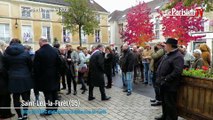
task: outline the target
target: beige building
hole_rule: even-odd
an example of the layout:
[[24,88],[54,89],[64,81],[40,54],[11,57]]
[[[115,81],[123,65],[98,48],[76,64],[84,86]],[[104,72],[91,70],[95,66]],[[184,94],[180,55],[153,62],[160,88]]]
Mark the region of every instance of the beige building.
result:
[[[70,43],[74,46],[78,46],[79,42],[78,33],[70,33],[70,31],[65,29],[62,23],[62,17],[57,14],[59,11],[63,11],[67,9],[68,4],[62,0],[0,0],[0,6],[1,10],[0,15],[0,39],[9,42],[11,38],[18,38],[25,44],[31,45],[35,50],[38,49],[38,39],[43,36],[47,38],[51,44],[54,40],[54,39],[58,39],[62,44]],[[89,47],[94,44],[100,43],[107,44],[109,43],[108,26],[108,13],[103,7],[98,4],[93,0],[88,0],[92,8],[97,14],[97,19],[100,21],[99,28],[95,30],[93,35],[86,35],[82,30],[82,46]]]

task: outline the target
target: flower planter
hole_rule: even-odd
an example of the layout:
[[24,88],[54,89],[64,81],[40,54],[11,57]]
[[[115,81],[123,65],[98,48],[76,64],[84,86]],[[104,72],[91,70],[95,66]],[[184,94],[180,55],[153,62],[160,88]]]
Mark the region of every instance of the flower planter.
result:
[[178,112],[179,116],[180,116],[187,119],[198,120],[213,120],[213,80],[211,79],[202,78],[190,77],[183,76],[183,78],[181,82],[182,83],[180,88],[178,92],[178,104],[177,102]]

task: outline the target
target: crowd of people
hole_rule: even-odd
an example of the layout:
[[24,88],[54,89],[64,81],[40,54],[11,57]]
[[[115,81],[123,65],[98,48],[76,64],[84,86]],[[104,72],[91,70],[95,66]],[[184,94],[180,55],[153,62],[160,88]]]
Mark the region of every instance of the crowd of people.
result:
[[[160,120],[177,120],[176,99],[178,86],[180,85],[181,75],[184,68],[200,69],[204,66],[210,67],[210,49],[206,44],[202,44],[196,47],[192,54],[186,51],[186,46],[178,45],[178,41],[172,38],[168,38],[165,42],[158,43],[152,46],[147,43],[144,47],[139,47],[135,45],[129,45],[126,43],[122,45],[120,55],[118,51],[110,46],[105,47],[100,44],[89,50],[80,46],[75,50],[71,44],[66,44],[65,48],[61,47],[59,43],[55,43],[52,47],[46,38],[40,38],[39,41],[40,49],[35,52],[34,53],[30,46],[24,46],[19,39],[13,38],[8,46],[2,41],[0,41],[0,118],[9,118],[15,116],[11,112],[10,105],[11,107],[11,99],[10,95],[12,94],[13,103],[19,120],[23,120],[28,119],[27,112],[23,113],[20,111],[24,110],[27,111],[29,106],[21,106],[20,97],[25,103],[30,101],[31,90],[33,89],[35,97],[35,102],[39,102],[40,92],[43,92],[46,103],[50,102],[54,103],[58,100],[60,100],[60,90],[67,90],[66,96],[72,94],[71,83],[73,83],[73,95],[77,95],[77,84],[81,83],[81,94],[83,94],[89,90],[88,100],[90,101],[94,100],[93,91],[94,87],[99,87],[102,101],[108,100],[112,97],[107,96],[105,92],[105,88],[109,90],[112,86],[112,77],[121,69],[122,76],[123,90],[128,97],[132,94],[133,84],[137,84],[139,79],[143,84],[153,86],[155,93],[155,99],[150,100],[152,106],[157,106],[162,105],[163,111],[163,115],[155,119]],[[46,104],[46,111],[40,114],[44,116],[53,114],[47,111],[57,111],[58,107],[57,104]],[[107,83],[105,83],[104,75],[107,79]]]
[[[132,89],[132,83],[137,83],[136,79],[139,73],[143,73],[140,79],[145,85],[153,85],[155,93],[155,99],[150,100],[152,106],[158,106],[162,105],[163,116],[156,117],[156,120],[176,120],[178,119],[176,106],[177,94],[178,87],[180,86],[181,77],[183,69],[203,69],[203,67],[209,68],[210,64],[210,50],[208,46],[204,43],[196,47],[192,54],[186,50],[186,47],[182,45],[178,45],[178,41],[172,38],[168,38],[166,42],[160,42],[152,46],[148,45],[150,44],[145,45],[144,49],[133,45],[131,50],[126,43],[122,47],[123,52],[120,59],[120,64],[122,71],[122,76],[124,88],[124,92],[127,92],[127,95],[131,95]],[[134,79],[133,77],[134,74]]]
[[[13,117],[15,114],[11,114],[11,99],[10,95],[12,95],[13,103],[16,112],[19,120],[23,120],[28,118],[27,114],[28,106],[22,106],[22,104],[30,101],[31,92],[32,88],[35,96],[35,102],[38,103],[39,101],[40,92],[43,92],[46,104],[46,112],[41,113],[42,116],[51,115],[52,113],[47,111],[57,111],[58,107],[56,101],[61,99],[59,94],[61,90],[67,90],[66,95],[70,95],[72,90],[71,87],[73,82],[73,95],[77,95],[77,85],[79,82],[82,86],[80,89],[82,90],[81,94],[84,94],[87,90],[87,84],[89,88],[89,93],[88,100],[92,100],[96,98],[93,95],[93,87],[99,87],[100,89],[102,102],[103,101],[111,99],[105,94],[105,88],[110,89],[112,86],[112,77],[117,71],[117,64],[113,62],[120,57],[118,55],[116,59],[115,50],[112,50],[111,47],[106,47],[104,54],[104,46],[100,45],[93,47],[91,51],[89,51],[85,48],[79,46],[76,50],[72,48],[72,44],[66,44],[65,48],[60,47],[60,43],[55,43],[52,47],[48,42],[48,40],[44,38],[40,38],[39,41],[40,49],[34,52],[30,46],[26,45],[24,46],[19,39],[13,38],[8,46],[4,41],[0,41],[1,50],[0,54],[0,117],[1,119]],[[107,77],[107,84],[105,87],[104,73]],[[55,104],[47,104],[50,102]],[[87,74],[87,77],[84,75]],[[23,110],[25,111],[23,114]]]

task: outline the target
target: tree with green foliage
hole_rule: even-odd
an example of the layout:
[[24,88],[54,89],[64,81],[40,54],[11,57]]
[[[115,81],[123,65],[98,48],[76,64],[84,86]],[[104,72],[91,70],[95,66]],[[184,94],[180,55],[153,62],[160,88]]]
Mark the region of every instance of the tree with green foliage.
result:
[[79,36],[80,46],[82,46],[82,42],[81,38],[82,38],[81,34],[82,30],[86,33],[84,34],[90,35],[88,34],[93,34],[95,29],[98,27],[98,23],[99,23],[96,18],[97,13],[94,11],[93,11],[89,0],[66,0],[64,1],[70,4],[69,7],[68,5],[67,11],[60,11],[58,14],[63,16],[63,23],[66,29],[71,30],[73,33],[78,32]]
[[166,6],[166,9],[170,9],[174,7],[177,3],[181,2],[185,5],[183,6],[190,6],[196,4],[201,6],[202,5],[206,5],[206,12],[213,11],[213,0],[170,0],[169,4]]

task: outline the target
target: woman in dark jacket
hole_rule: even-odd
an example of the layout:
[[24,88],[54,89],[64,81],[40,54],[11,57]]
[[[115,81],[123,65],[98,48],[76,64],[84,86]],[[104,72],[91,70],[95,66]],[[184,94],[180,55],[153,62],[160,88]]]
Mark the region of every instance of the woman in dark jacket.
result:
[[[5,42],[1,41],[0,41],[0,119],[6,119],[14,116],[16,114],[12,114],[11,111],[10,107],[11,101],[10,94],[8,90],[8,83],[7,76],[6,72],[4,68],[3,57],[3,53],[6,46]],[[7,107],[6,109],[2,108],[1,107]]]
[[[20,40],[16,39],[12,39],[8,48],[6,49],[5,54],[5,66],[7,70],[9,79],[9,84],[8,82],[9,87],[9,91],[13,94],[13,100],[15,109],[18,115],[18,119],[27,119],[27,114],[25,113],[22,115],[19,107],[21,107],[20,98],[21,95],[22,97],[22,98],[25,102],[29,102],[30,100],[30,91],[33,87],[33,82],[31,73],[32,67],[32,61],[29,53],[25,51],[25,47],[21,44]],[[23,112],[27,112],[28,106],[23,106],[25,111]]]
[[108,81],[106,88],[111,88],[112,84],[112,70],[113,56],[112,51],[110,47],[106,47],[105,50],[104,66],[105,71]]

